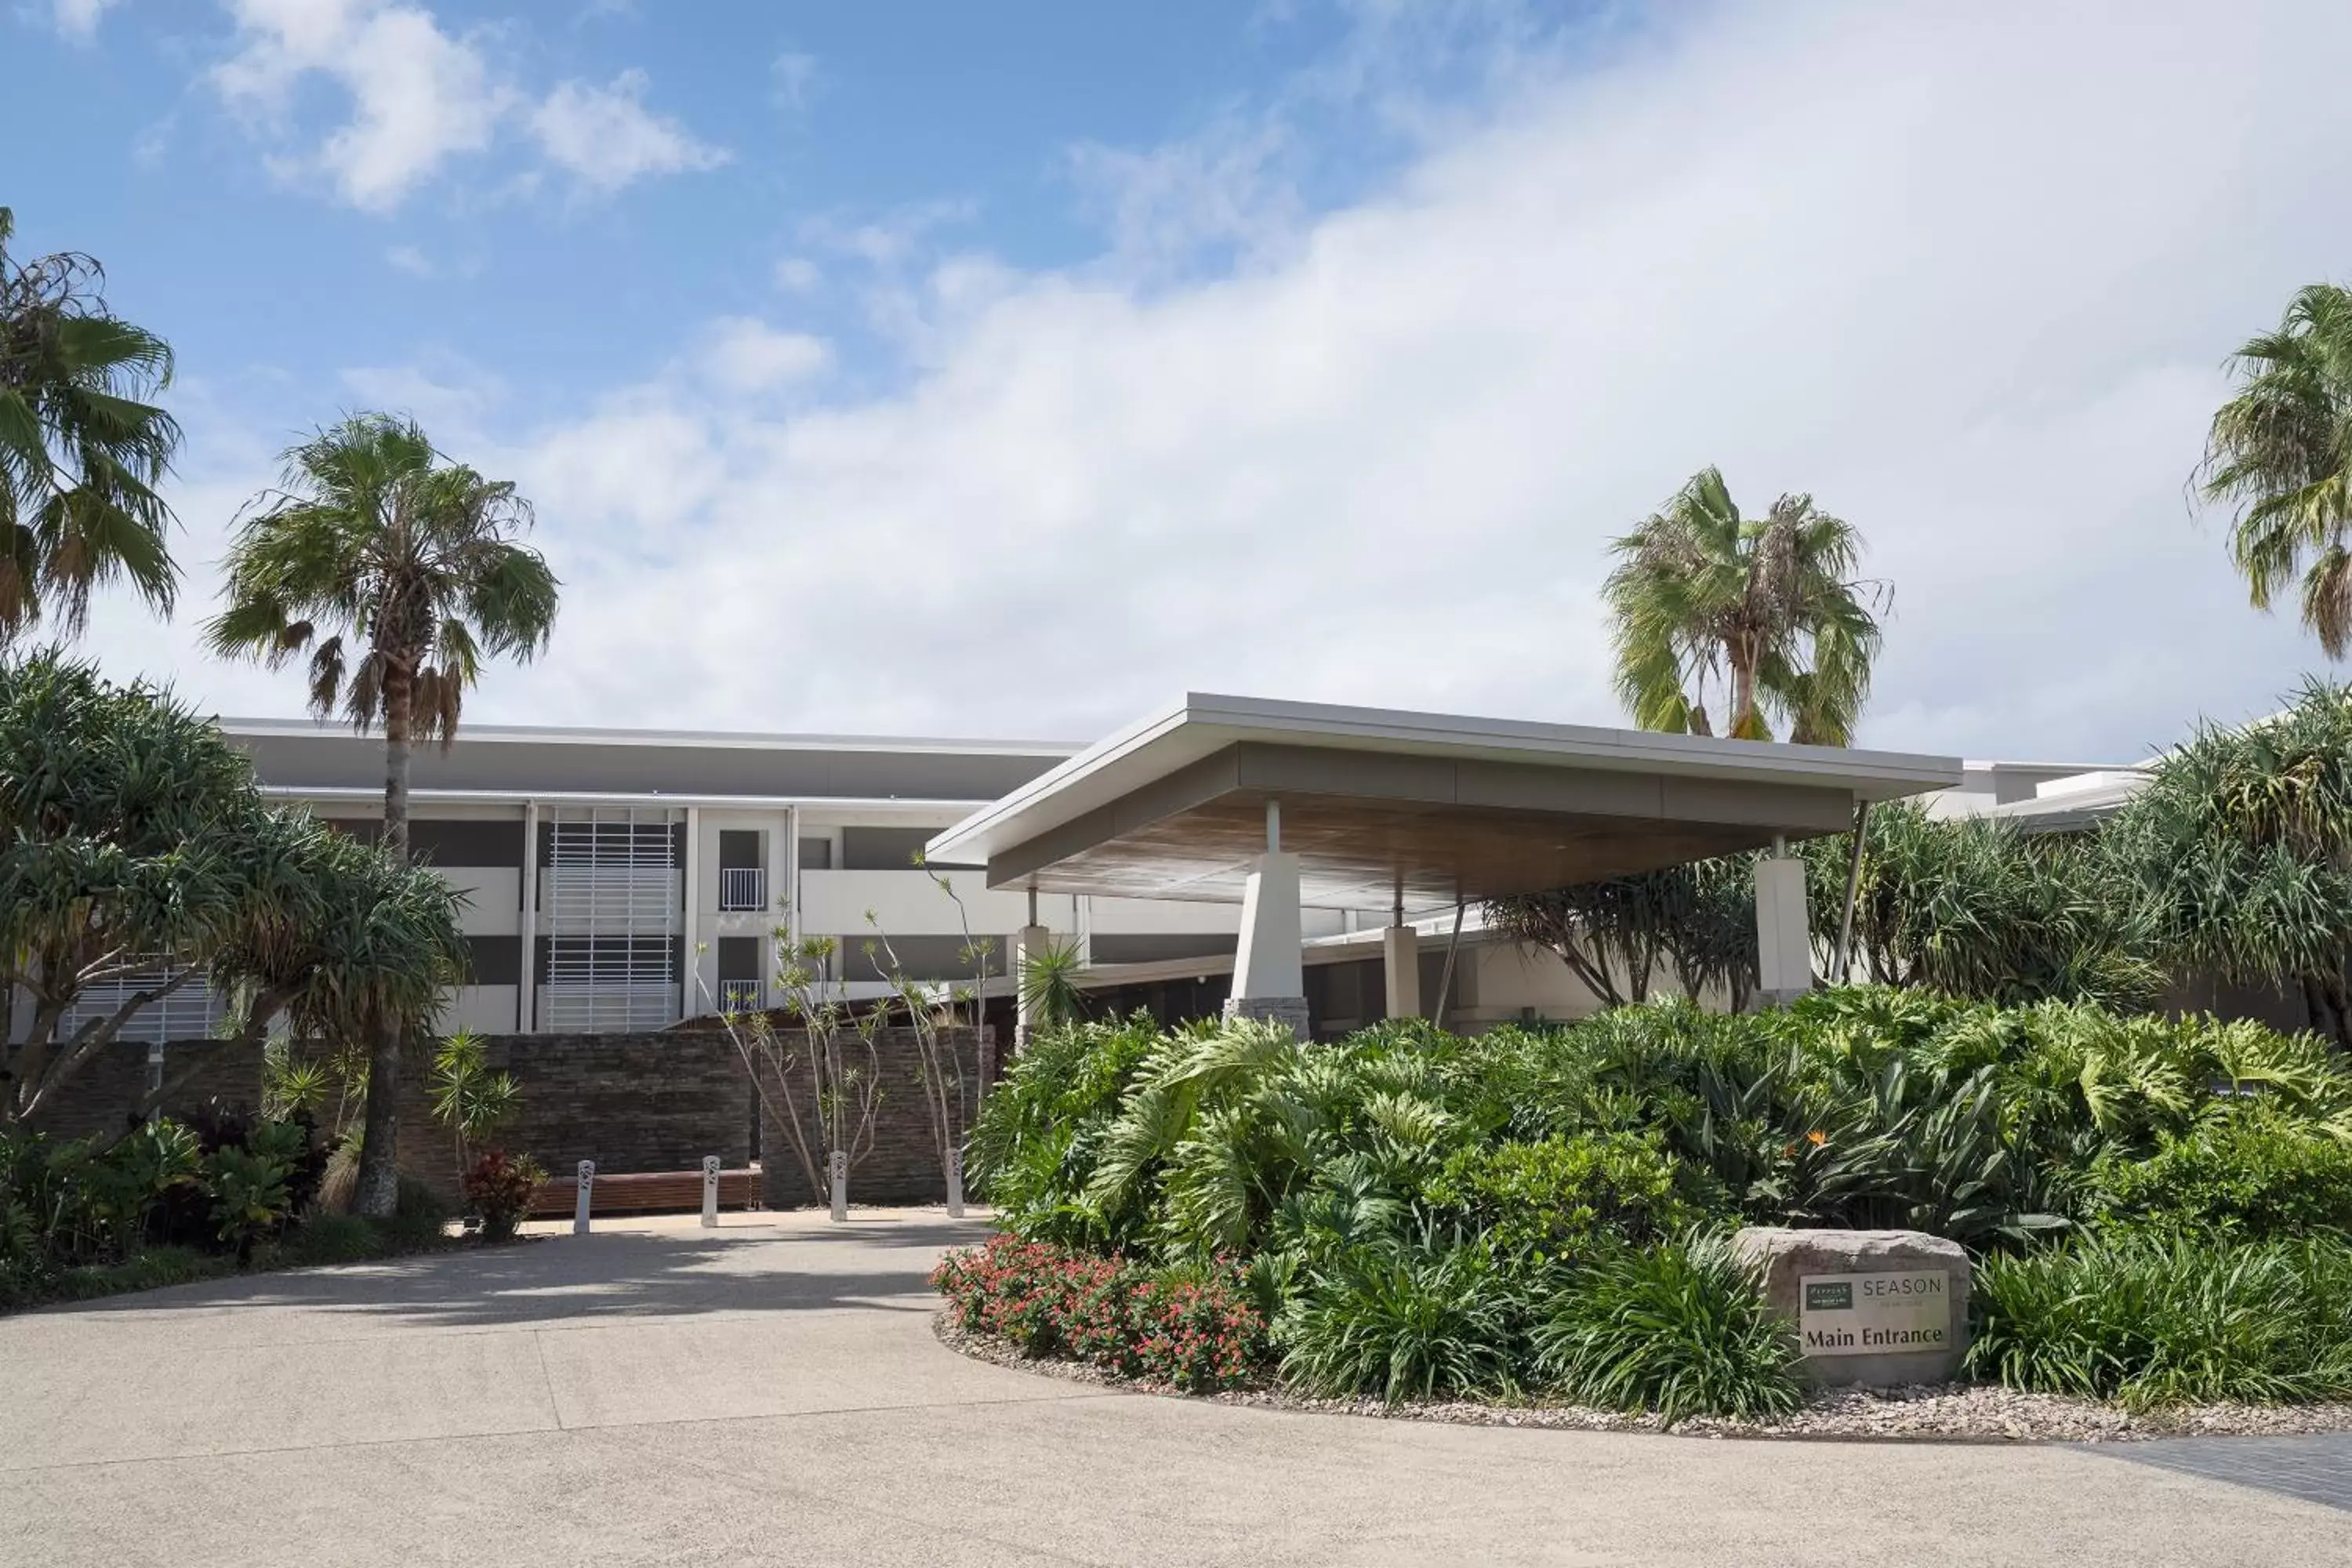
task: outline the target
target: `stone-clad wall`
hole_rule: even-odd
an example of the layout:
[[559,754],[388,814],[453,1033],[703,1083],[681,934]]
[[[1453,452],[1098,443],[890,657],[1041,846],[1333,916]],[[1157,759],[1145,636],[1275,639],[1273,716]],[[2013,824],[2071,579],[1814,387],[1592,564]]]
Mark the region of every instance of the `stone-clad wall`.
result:
[[[488,1066],[513,1073],[520,1089],[517,1118],[498,1138],[509,1150],[530,1153],[559,1178],[590,1158],[603,1173],[694,1170],[712,1152],[734,1169],[749,1163],[756,1095],[738,1047],[721,1028],[686,1026],[659,1032],[485,1037]],[[883,1087],[873,1151],[852,1174],[854,1203],[938,1203],[945,1193],[919,1078],[913,1031],[884,1030],[875,1042]],[[147,1047],[119,1044],[103,1052],[54,1094],[35,1125],[62,1138],[113,1131],[125,1126],[145,1089]],[[255,1044],[201,1040],[167,1047],[167,1078],[189,1079],[164,1101],[165,1112],[185,1116],[212,1102],[250,1112],[260,1100],[260,1050]],[[448,1132],[432,1116],[420,1067],[410,1074],[401,1097],[402,1164],[436,1188],[454,1193],[457,1165]],[[816,1201],[780,1127],[764,1127],[765,1204],[786,1207]],[[953,1031],[965,1086],[964,1115],[973,1114],[982,1062],[974,1030]]]
[[[121,1131],[134,1119],[148,1085],[148,1045],[117,1041],[105,1047],[47,1097],[33,1119],[37,1129],[60,1139]],[[226,1108],[249,1112],[258,1107],[261,1047],[256,1043],[198,1039],[167,1047],[165,1113],[184,1117],[216,1100]]]
[[[871,1151],[849,1173],[849,1194],[852,1204],[932,1204],[945,1200],[945,1184],[919,1073],[919,1053],[914,1030],[903,1026],[881,1030],[873,1044],[882,1092],[875,1112],[875,1136]],[[772,1089],[762,1110],[763,1202],[771,1207],[800,1206],[825,1201],[824,1194],[811,1192],[803,1167],[776,1118],[782,1100]],[[967,1123],[977,1112],[977,1089],[992,1064],[984,1059],[992,1046],[993,1031],[963,1027],[942,1032],[942,1054],[953,1060],[962,1079],[961,1112]],[[863,1058],[864,1046],[853,1041],[848,1048],[853,1063]],[[797,1100],[806,1119],[807,1096],[803,1089]]]
[[[517,1116],[498,1136],[499,1144],[536,1158],[553,1175],[566,1175],[582,1159],[593,1159],[602,1173],[697,1170],[707,1154],[718,1153],[730,1169],[749,1162],[752,1096],[749,1077],[736,1050],[724,1033],[677,1030],[654,1033],[485,1037],[485,1058],[491,1069],[511,1072],[520,1087]],[[455,1154],[447,1130],[431,1117],[430,1097],[414,1074],[401,1101],[403,1164],[436,1185],[455,1185]]]

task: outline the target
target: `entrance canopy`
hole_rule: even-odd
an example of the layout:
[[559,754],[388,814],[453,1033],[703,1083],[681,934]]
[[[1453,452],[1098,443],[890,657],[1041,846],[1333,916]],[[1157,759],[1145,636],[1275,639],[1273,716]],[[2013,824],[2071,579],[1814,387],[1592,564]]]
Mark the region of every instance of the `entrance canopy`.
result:
[[1856,805],[1958,785],[1962,768],[1956,759],[1190,693],[1027,784],[931,840],[926,857],[936,865],[985,866],[990,887],[1137,898],[1241,901],[1258,858],[1273,847],[1297,857],[1300,902],[1328,908],[1385,909],[1398,894],[1419,905],[1534,891],[1847,829]]

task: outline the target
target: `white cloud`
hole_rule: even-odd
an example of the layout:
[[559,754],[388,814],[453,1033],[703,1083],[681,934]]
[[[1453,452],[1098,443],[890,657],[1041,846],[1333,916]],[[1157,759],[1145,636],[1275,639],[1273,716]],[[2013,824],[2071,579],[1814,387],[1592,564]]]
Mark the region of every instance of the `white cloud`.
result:
[[824,341],[812,335],[777,331],[754,318],[730,317],[713,322],[696,357],[696,369],[724,390],[734,394],[754,394],[804,381],[824,371],[831,362],[831,350]]
[[774,100],[780,107],[795,113],[805,110],[817,80],[817,60],[814,55],[795,50],[786,50],[777,56],[771,67]]
[[78,41],[86,41],[94,37],[104,12],[120,4],[121,0],[53,0],[52,16],[54,26],[60,36]]
[[430,368],[409,365],[348,368],[340,376],[346,390],[364,407],[415,417],[433,437],[443,450],[471,446],[490,413],[505,399],[505,387],[499,378],[470,363],[445,356]]
[[399,245],[388,248],[384,255],[387,263],[399,270],[417,278],[429,279],[436,276],[436,269],[428,257],[418,247],[413,245]]
[[1245,261],[1259,260],[1290,236],[1301,215],[1297,191],[1280,167],[1287,134],[1279,121],[1250,123],[1228,119],[1192,141],[1139,152],[1085,142],[1071,151],[1069,167],[1080,188],[1103,216],[1113,241],[1112,265],[1148,276],[1177,274],[1203,252],[1234,251]]
[[814,262],[803,257],[788,257],[777,261],[773,274],[776,287],[789,292],[805,293],[814,289],[822,280],[822,273]]
[[[472,710],[487,719],[1091,736],[1183,687],[1617,723],[1596,592],[1611,540],[1710,461],[1751,509],[1799,489],[1863,528],[1898,599],[1864,742],[1974,753],[2133,754],[2195,717],[2257,712],[2319,657],[2292,625],[2246,609],[2216,526],[2193,527],[2181,497],[2231,348],[2352,252],[2338,151],[2352,141],[2352,102],[2333,79],[2352,44],[2352,13],[2329,0],[2117,0],[2058,8],[2016,0],[1944,11],[1849,0],[1750,0],[1690,12],[1599,66],[1530,70],[1483,122],[1448,132],[1382,190],[1296,228],[1260,265],[1147,289],[1115,268],[1041,275],[971,261],[908,280],[935,331],[899,391],[779,408],[715,395],[724,373],[684,344],[680,369],[474,456],[533,495],[567,595],[551,658],[492,678]],[[909,268],[904,227],[835,231],[836,248]]]
[[231,0],[242,47],[213,70],[214,85],[230,105],[283,126],[296,85],[309,74],[323,74],[337,82],[351,98],[351,115],[310,153],[278,161],[287,173],[324,172],[345,201],[365,210],[388,212],[455,155],[483,152],[514,100],[513,89],[496,79],[478,45],[443,32],[430,12],[415,6],[369,0]]
[[456,158],[489,152],[511,121],[520,120],[545,156],[589,187],[607,193],[649,174],[713,167],[728,156],[642,105],[648,80],[641,70],[625,71],[604,88],[567,80],[537,104],[487,54],[486,34],[452,35],[423,6],[389,0],[228,0],[238,26],[238,49],[214,68],[210,79],[225,102],[290,146],[303,141],[294,123],[296,89],[314,74],[335,82],[349,99],[349,116],[310,150],[273,155],[272,167],[292,178],[323,174],[343,200],[366,211],[390,212]]
[[697,141],[678,121],[649,113],[641,101],[649,82],[642,70],[626,70],[603,89],[573,80],[562,84],[530,116],[530,129],[549,159],[596,191],[612,192],[646,175],[715,168],[729,160],[726,151]]

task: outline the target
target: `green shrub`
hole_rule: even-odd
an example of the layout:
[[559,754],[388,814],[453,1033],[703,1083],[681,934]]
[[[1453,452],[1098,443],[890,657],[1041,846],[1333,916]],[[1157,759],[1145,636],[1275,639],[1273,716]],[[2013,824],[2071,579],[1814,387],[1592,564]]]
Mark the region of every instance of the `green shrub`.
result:
[[354,1215],[313,1211],[280,1235],[268,1258],[270,1266],[299,1268],[364,1261],[383,1256],[390,1247],[385,1232],[374,1222]]
[[292,1207],[287,1185],[292,1163],[274,1151],[225,1146],[207,1156],[199,1180],[210,1198],[212,1217],[216,1223],[218,1239],[234,1247],[240,1260],[249,1258],[255,1245],[287,1218]]
[[1534,1332],[1539,1379],[1572,1400],[1606,1408],[1654,1411],[1672,1424],[1698,1415],[1753,1419],[1788,1414],[1801,1403],[1795,1336],[1784,1321],[1770,1311],[1720,1237],[1703,1237],[1690,1242],[1618,1249],[1578,1269]]
[[377,1222],[395,1251],[415,1251],[439,1246],[445,1239],[447,1226],[455,1212],[436,1189],[404,1172],[398,1176],[395,1213],[390,1220]]
[[511,1158],[499,1149],[485,1152],[465,1174],[464,1190],[468,1202],[481,1217],[483,1239],[492,1243],[511,1241],[540,1184],[546,1180],[546,1172],[530,1157]]
[[1139,1065],[1161,1037],[1158,1026],[1140,1015],[1129,1020],[1071,1025],[1040,1030],[1029,1040],[1000,1082],[992,1086],[975,1120],[969,1142],[968,1172],[976,1190],[1002,1211],[1024,1209],[1053,1190],[1072,1191],[1084,1186],[1086,1164],[1064,1171],[1063,1164],[1083,1130],[1113,1115]]
[[1981,1263],[1974,1281],[1975,1335],[1968,1355],[1970,1369],[2015,1388],[2114,1399],[2130,1407],[2222,1401],[2294,1403],[2352,1397],[2352,1245],[2335,1237],[2231,1244],[2127,1236],[2089,1239]]
[[59,1272],[44,1299],[55,1300],[78,1300],[195,1282],[233,1273],[236,1266],[233,1258],[179,1246],[157,1246],[144,1248],[118,1262],[84,1266]]
[[2352,1145],[2255,1103],[2208,1121],[2186,1135],[2168,1138],[2146,1159],[2110,1155],[2099,1162],[2092,1179],[2099,1195],[2099,1222],[2107,1226],[2238,1239],[2287,1238],[2325,1232],[2352,1235]]
[[1297,1308],[1278,1328],[1285,1379],[1310,1393],[1336,1396],[1374,1393],[1391,1405],[1404,1399],[1485,1395],[1513,1390],[1526,1308],[1524,1300],[1483,1250],[1462,1248],[1430,1254],[1364,1247],[1343,1256],[1311,1282]]
[[1641,1243],[1676,1234],[1705,1218],[1705,1208],[1687,1190],[1698,1187],[1704,1173],[1670,1159],[1652,1138],[1631,1134],[1588,1134],[1534,1142],[1474,1146],[1456,1152],[1422,1189],[1424,1203],[1484,1232],[1490,1247],[1503,1258],[1573,1258],[1613,1239]]

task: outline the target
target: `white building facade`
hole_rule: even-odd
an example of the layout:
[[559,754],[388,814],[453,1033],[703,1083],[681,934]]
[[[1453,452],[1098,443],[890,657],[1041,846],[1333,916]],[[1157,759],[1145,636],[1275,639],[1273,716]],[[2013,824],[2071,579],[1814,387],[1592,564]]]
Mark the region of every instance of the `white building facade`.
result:
[[[411,851],[461,890],[472,971],[440,1023],[488,1033],[601,1032],[656,1028],[689,1016],[780,1003],[778,928],[835,941],[826,985],[847,999],[885,994],[883,939],[910,979],[973,984],[1008,995],[1015,933],[1032,920],[1026,896],[986,889],[979,871],[929,871],[916,864],[923,843],[940,830],[1064,760],[1079,748],[1045,742],[467,726],[450,750],[419,749],[412,764]],[[366,837],[379,831],[384,753],[381,737],[298,721],[224,721],[224,730],[253,756],[266,795]],[[1231,957],[1240,916],[1234,904],[1041,895],[1035,918],[1094,964]],[[1348,923],[1337,911],[1318,911],[1308,936],[1337,933]]]

